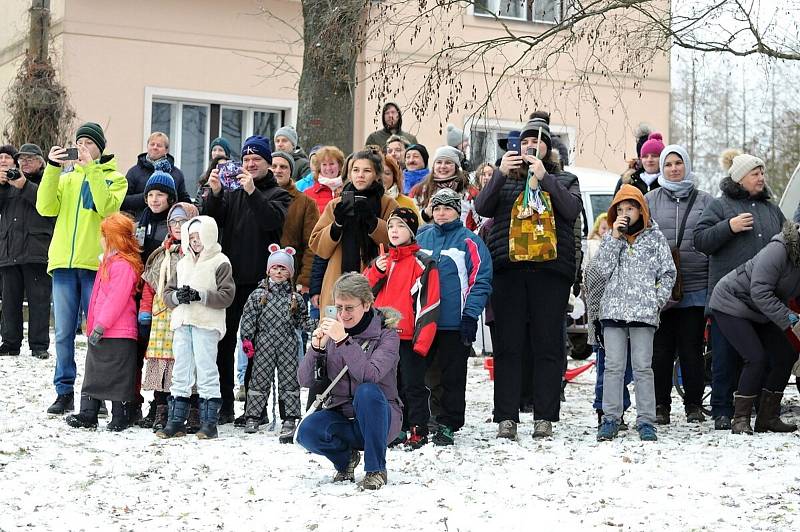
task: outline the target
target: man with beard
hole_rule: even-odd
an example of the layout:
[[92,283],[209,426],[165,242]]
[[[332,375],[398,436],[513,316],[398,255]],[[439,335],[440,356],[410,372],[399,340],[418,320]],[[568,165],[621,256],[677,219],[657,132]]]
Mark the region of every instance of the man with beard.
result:
[[382,117],[383,129],[371,133],[367,138],[365,144],[366,146],[373,145],[381,147],[385,146],[389,138],[393,135],[397,135],[405,138],[408,144],[417,144],[417,140],[415,136],[402,130],[402,115],[399,107],[396,103],[390,102],[385,104],[382,110]]

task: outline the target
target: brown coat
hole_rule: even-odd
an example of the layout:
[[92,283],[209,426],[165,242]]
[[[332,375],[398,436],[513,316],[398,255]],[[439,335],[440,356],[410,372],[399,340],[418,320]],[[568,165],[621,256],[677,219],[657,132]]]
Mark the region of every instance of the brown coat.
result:
[[294,182],[290,181],[283,189],[287,191],[292,198],[288,208],[279,244],[283,247],[290,246],[296,250],[295,261],[295,283],[307,288],[309,287],[313,258],[314,254],[309,244],[313,230],[319,219],[320,215],[315,201],[305,194],[297,190]]
[[[325,273],[319,303],[320,309],[333,304],[333,286],[335,282],[341,275],[342,250],[340,242],[332,239],[329,231],[334,221],[333,210],[341,200],[340,196],[330,201],[325,208],[311,235],[310,246],[314,253],[324,259],[329,259]],[[376,244],[389,245],[387,218],[398,205],[395,200],[385,196],[381,196],[381,212],[376,229],[369,235]],[[367,264],[361,264],[361,269],[366,268]]]

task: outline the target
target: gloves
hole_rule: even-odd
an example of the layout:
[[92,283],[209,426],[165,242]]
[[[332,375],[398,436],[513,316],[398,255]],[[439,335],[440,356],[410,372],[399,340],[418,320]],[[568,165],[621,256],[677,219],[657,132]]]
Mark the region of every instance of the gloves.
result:
[[463,344],[470,347],[476,339],[477,329],[477,319],[473,318],[469,316],[463,315],[460,324],[460,336]]
[[192,301],[190,292],[191,288],[187,285],[181,287],[175,292],[176,298],[179,304],[188,304]]
[[255,351],[255,347],[250,339],[242,339],[242,347],[244,352],[248,359],[254,358]]
[[100,326],[96,326],[91,333],[88,338],[88,342],[93,346],[97,346],[102,337],[104,332],[104,328]]
[[800,316],[794,313],[790,313],[788,317],[790,323],[792,327],[796,326],[800,320]]
[[152,320],[152,314],[149,312],[140,311],[138,314],[138,323],[142,325],[147,325],[151,324]]
[[581,292],[581,284],[576,282],[573,286],[572,288],[572,292],[575,297],[579,296]]
[[370,233],[374,231],[377,225],[377,217],[370,207],[369,203],[366,201],[356,201],[355,204],[354,210],[356,218],[362,221]]
[[187,286],[188,290],[189,301],[192,302],[197,301],[201,301],[201,297],[198,291],[192,288],[188,287]]
[[347,213],[348,208],[341,200],[335,207],[333,212],[334,216],[335,223],[339,226],[343,226],[348,218],[349,217]]

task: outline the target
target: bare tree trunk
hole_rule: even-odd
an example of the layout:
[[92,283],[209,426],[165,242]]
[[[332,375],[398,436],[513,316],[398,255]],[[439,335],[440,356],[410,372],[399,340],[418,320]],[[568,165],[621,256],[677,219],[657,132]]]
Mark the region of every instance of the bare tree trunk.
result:
[[322,143],[336,145],[347,153],[353,149],[354,93],[357,59],[363,47],[364,34],[363,23],[365,0],[302,0],[304,22],[304,49],[303,66],[299,84],[299,108],[297,125],[301,145],[307,148]]
[[696,60],[693,56],[692,59],[691,82],[690,105],[689,125],[688,146],[689,157],[691,164],[694,164],[694,159],[696,135],[696,122],[695,122],[697,103],[697,83]]
[[30,9],[30,24],[29,47],[28,54],[33,61],[42,63],[46,61],[48,57],[49,29],[50,15],[50,0],[32,0],[32,5]]

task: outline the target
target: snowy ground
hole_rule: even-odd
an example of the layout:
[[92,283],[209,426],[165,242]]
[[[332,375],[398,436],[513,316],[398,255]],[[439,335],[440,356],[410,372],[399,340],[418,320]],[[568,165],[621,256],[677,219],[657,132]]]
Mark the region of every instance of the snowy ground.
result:
[[[595,442],[595,415],[590,406],[594,373],[590,370],[567,388],[567,400],[552,440],[532,441],[530,416],[525,416],[518,443],[495,440],[496,424],[486,422],[491,412],[492,386],[481,366],[470,367],[466,427],[457,434],[457,444],[449,449],[428,446],[416,452],[388,451],[389,485],[379,492],[359,492],[354,485],[331,484],[332,468],[325,460],[311,456],[294,445],[279,445],[274,432],[248,436],[229,425],[221,427],[219,440],[202,442],[192,437],[162,442],[148,430],[135,428],[116,435],[101,429],[95,432],[70,429],[60,417],[49,417],[43,412],[55,397],[51,383],[54,360],[39,361],[25,352],[19,357],[0,360],[0,530],[37,529],[80,530],[282,530],[302,531],[397,530],[512,530],[600,528],[634,530],[796,530],[800,528],[800,437],[796,434],[741,437],[714,431],[711,423],[688,427],[682,414],[673,415],[673,425],[659,431],[659,443],[641,443],[633,430],[613,443]],[[800,422],[800,403],[796,389],[788,389],[789,417]]]

